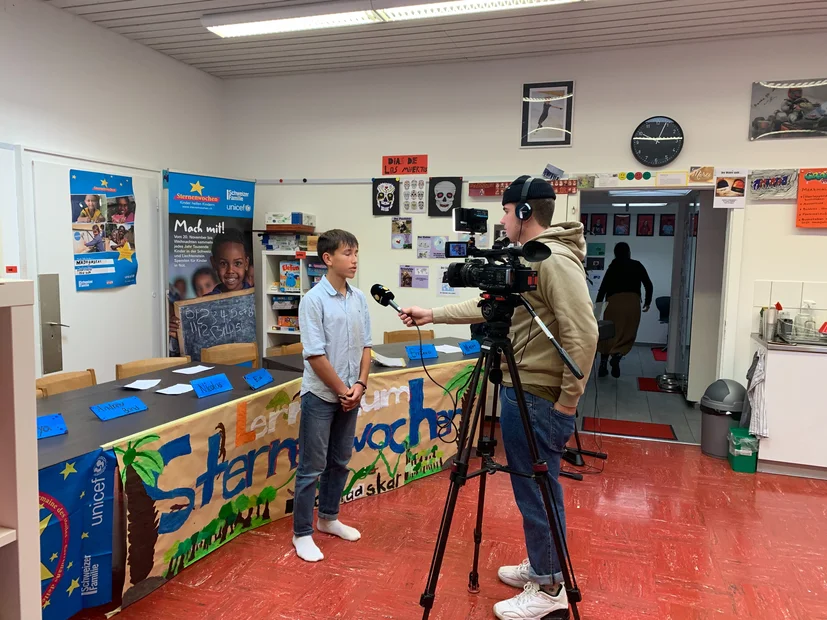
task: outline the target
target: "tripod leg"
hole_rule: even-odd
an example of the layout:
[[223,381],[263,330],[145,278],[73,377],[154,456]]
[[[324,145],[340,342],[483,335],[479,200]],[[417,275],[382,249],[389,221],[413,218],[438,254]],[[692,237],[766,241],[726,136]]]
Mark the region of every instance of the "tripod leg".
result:
[[[485,419],[488,382],[492,367],[499,368],[499,355],[491,354],[488,360],[483,378],[483,386],[479,398],[476,416],[480,421],[480,431],[478,447],[478,453],[484,466],[487,458],[493,458],[493,443],[486,442],[485,431]],[[478,569],[482,531],[487,474],[480,475],[476,525],[474,532],[474,556],[468,587],[469,592],[476,594],[480,592]],[[493,392],[495,400],[493,405],[491,429],[493,429],[496,416],[496,398],[498,394],[498,385],[493,383]]]
[[574,573],[565,539],[565,533],[561,515],[554,501],[547,462],[541,458],[535,434],[528,411],[513,352],[510,342],[506,342],[502,347],[511,379],[532,465],[534,480],[538,485],[551,536],[571,608],[575,620],[579,620],[579,612],[576,604],[582,599],[575,580]]
[[[427,620],[434,601],[437,584],[460,487],[465,483],[468,470],[468,462],[470,455],[470,447],[473,442],[473,431],[476,427],[476,419],[472,419],[471,411],[474,400],[469,398],[463,408],[457,442],[458,446],[457,453],[452,469],[448,494],[439,529],[434,554],[429,572],[426,588],[420,599],[420,604],[423,608],[423,620]],[[480,371],[489,356],[484,354],[479,357],[474,369],[468,390],[475,394],[480,378]]]

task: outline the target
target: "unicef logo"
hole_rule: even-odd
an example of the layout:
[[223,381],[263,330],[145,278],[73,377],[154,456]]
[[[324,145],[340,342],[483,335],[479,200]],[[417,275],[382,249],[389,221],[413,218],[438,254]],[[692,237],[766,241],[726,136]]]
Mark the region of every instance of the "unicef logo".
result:
[[75,231],[74,236],[75,241],[79,241],[81,240],[81,236],[80,232],[76,232]]
[[106,459],[101,455],[96,461],[93,471],[96,476],[102,474],[106,469]]
[[250,205],[246,205],[246,207],[245,208],[247,212],[251,212],[252,208]]

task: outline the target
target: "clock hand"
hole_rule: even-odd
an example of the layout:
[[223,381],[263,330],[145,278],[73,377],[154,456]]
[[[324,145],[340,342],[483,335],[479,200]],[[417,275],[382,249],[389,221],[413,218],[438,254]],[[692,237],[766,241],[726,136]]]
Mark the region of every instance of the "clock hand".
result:
[[662,136],[663,132],[665,129],[665,122],[664,124],[663,122],[661,131],[658,137],[658,139],[656,139],[655,144],[659,144],[659,140]]

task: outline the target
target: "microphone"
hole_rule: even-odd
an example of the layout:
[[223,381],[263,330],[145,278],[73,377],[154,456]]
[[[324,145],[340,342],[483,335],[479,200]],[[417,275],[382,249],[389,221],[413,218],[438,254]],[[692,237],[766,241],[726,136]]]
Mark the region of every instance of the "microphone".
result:
[[402,313],[402,309],[393,301],[395,297],[393,293],[386,287],[377,283],[372,286],[370,291],[373,298],[382,306],[389,306],[396,310],[398,313]]

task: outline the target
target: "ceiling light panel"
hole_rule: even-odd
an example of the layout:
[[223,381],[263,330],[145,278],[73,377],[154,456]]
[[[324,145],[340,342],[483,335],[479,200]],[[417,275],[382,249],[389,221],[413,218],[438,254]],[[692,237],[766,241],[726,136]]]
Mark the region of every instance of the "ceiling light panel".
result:
[[243,23],[207,26],[208,30],[224,38],[285,33],[341,27],[364,25],[383,21],[373,10],[344,13],[298,17],[283,19],[274,19],[262,21],[251,21]]
[[[380,0],[374,2],[378,14],[386,21],[401,21],[430,18],[448,17],[468,14],[531,8],[584,1],[582,0],[492,0],[488,1],[474,0],[458,0],[420,4],[413,4],[410,0],[384,1]],[[380,5],[386,7],[380,9]]]

